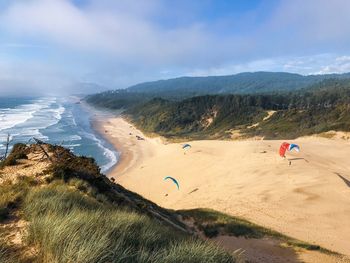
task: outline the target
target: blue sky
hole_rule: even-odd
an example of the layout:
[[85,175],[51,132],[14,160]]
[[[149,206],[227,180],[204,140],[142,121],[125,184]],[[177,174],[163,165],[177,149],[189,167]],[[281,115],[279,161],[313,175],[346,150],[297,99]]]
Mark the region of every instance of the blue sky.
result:
[[95,82],[108,89],[121,88],[140,82],[186,75],[191,76],[221,75],[232,74],[245,71],[285,71],[303,74],[338,73],[350,71],[350,0],[240,0],[93,0],[0,0],[0,90],[2,94],[33,92],[43,93],[94,92],[90,90],[84,90],[76,83],[85,82]]

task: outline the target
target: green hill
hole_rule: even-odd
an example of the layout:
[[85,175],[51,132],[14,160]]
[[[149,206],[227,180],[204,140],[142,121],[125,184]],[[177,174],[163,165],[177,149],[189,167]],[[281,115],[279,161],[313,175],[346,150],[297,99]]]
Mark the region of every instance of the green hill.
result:
[[[342,80],[330,79],[306,89],[291,93],[283,94],[257,95],[211,95],[195,97],[177,101],[161,99],[154,99],[130,108],[126,113],[130,120],[136,124],[139,128],[149,133],[156,133],[169,138],[188,138],[193,139],[216,138],[232,138],[232,132],[238,133],[240,138],[259,136],[276,139],[290,138],[317,133],[326,132],[330,130],[350,131],[350,81],[346,79]],[[274,111],[274,114],[267,118],[269,111]]]
[[165,80],[161,80],[137,84],[128,88],[128,92],[149,93],[163,93],[163,92],[174,95],[180,93],[190,93],[194,95],[213,94],[223,94],[227,93],[242,94],[263,93],[274,92],[281,92],[299,90],[315,84],[327,79],[335,78],[340,79],[350,77],[350,74],[337,74],[315,75],[304,76],[297,74],[281,72],[258,72],[248,73],[249,72],[226,76],[191,77],[183,77]]
[[[217,78],[221,80],[231,77],[245,79],[249,78],[254,83],[254,92],[249,94],[213,94],[194,96],[190,93],[180,92],[183,87],[181,83],[198,83],[197,80],[209,83],[207,79],[216,79],[216,77],[200,78],[183,78],[172,81],[161,81],[155,86],[151,83],[141,85],[123,91],[107,92],[86,97],[87,102],[100,107],[115,109],[126,109],[125,114],[139,128],[149,133],[155,133],[169,138],[192,139],[221,138],[219,139],[242,138],[257,136],[274,139],[284,139],[324,132],[332,130],[343,131],[350,131],[349,107],[350,103],[350,78],[345,78],[349,74],[337,75],[304,76],[286,73],[261,73],[243,73],[237,75]],[[274,90],[285,82],[285,87],[293,87],[294,91],[256,93],[265,89],[257,89],[257,86],[265,87],[274,76],[279,81],[273,82],[268,86]],[[162,94],[163,88],[170,91]],[[146,93],[139,93],[146,89],[150,91]],[[288,83],[288,79],[297,81]],[[276,112],[270,116],[268,112]],[[172,91],[176,91],[172,96]],[[255,78],[260,80],[253,81]]]
[[325,81],[340,81],[350,78],[350,73],[344,74],[311,75],[305,76],[297,74],[277,72],[256,72],[254,73],[242,73],[234,75],[226,76],[194,77],[182,77],[173,79],[156,81],[137,84],[126,89],[103,92],[87,96],[86,100],[90,103],[96,106],[113,109],[125,109],[149,101],[154,98],[161,98],[173,101],[177,101],[197,96],[210,95],[241,94],[268,94],[277,93],[284,94],[290,92],[294,92],[316,87],[320,85]]

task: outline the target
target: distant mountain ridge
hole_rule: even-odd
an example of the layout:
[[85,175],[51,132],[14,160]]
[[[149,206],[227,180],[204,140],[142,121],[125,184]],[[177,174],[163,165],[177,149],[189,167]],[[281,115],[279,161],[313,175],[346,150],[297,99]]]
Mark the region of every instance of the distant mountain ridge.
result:
[[173,101],[180,101],[187,98],[206,95],[226,95],[230,94],[243,95],[253,95],[262,94],[260,95],[275,94],[286,95],[290,93],[300,93],[311,92],[321,88],[324,89],[332,89],[338,85],[343,86],[347,86],[350,79],[350,73],[338,74],[312,75],[305,76],[293,73],[279,72],[257,72],[249,73],[247,72],[234,75],[222,76],[194,77],[185,77],[141,83],[130,87],[126,89],[111,90],[87,96],[86,101],[98,107],[114,109],[126,109],[151,100],[154,98],[161,98]]
[[316,84],[327,79],[341,79],[350,78],[350,73],[338,74],[310,75],[305,76],[299,74],[283,72],[245,72],[239,74],[223,76],[191,77],[182,77],[141,83],[129,87],[126,91],[141,93],[167,93],[171,94],[184,93],[193,93],[193,95],[210,94],[217,94],[234,93],[238,94],[279,92],[299,90]]

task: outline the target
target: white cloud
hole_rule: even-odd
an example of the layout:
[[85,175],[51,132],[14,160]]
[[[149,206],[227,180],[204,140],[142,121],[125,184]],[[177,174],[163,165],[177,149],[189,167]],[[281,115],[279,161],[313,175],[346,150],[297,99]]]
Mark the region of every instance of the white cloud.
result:
[[318,74],[340,73],[345,73],[350,72],[350,56],[339,56],[341,57],[337,57],[333,62],[328,65],[323,66],[317,73]]
[[[38,37],[69,48],[75,48],[76,50],[106,54],[122,59],[142,60],[148,59],[151,64],[186,61],[187,55],[204,55],[201,43],[210,44],[211,40],[200,24],[194,24],[186,27],[164,30],[142,14],[142,8],[147,3],[142,1],[140,6],[122,0],[120,5],[114,3],[112,11],[95,3],[82,10],[66,0],[37,0],[35,1],[23,1],[17,2],[0,15],[0,25],[9,33],[22,36]],[[123,13],[126,9],[131,13]],[[145,14],[151,12],[146,9]],[[112,1],[103,1],[107,3]]]
[[191,76],[223,75],[235,74],[242,72],[271,71],[278,71],[296,73],[306,75],[319,74],[342,73],[350,72],[350,56],[338,56],[334,54],[321,54],[319,55],[314,55],[298,57],[277,57],[269,59],[255,60],[243,63],[238,63],[222,65],[221,67],[217,67],[201,69],[196,69],[187,71],[186,75]]
[[[183,23],[174,23],[170,26],[164,25],[159,18],[176,13],[179,17],[183,13],[189,14],[197,12],[184,5],[178,10],[172,10],[174,5],[158,0],[129,1],[125,0],[87,0],[84,5],[79,6],[68,0],[22,0],[9,2],[0,9],[0,34],[6,41],[0,43],[0,76],[4,79],[17,79],[45,87],[45,83],[65,83],[71,81],[95,81],[111,87],[122,87],[142,81],[184,75],[220,75],[259,70],[272,71],[288,71],[306,74],[350,71],[349,60],[346,55],[350,54],[350,17],[347,13],[350,9],[350,0],[307,0],[280,1],[275,7],[271,5],[268,16],[262,21],[252,23],[256,16],[251,13],[238,16],[221,17],[219,22],[202,19],[188,19]],[[7,53],[5,60],[1,61],[2,53]],[[60,90],[63,84],[57,84],[56,90]],[[220,30],[223,23],[225,30]]]

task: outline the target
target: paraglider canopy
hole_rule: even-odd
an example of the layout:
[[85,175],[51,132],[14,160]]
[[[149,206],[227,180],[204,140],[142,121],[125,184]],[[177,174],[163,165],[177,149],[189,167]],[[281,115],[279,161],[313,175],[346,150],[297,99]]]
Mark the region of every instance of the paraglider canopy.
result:
[[290,144],[286,142],[283,142],[280,147],[279,152],[279,153],[281,157],[285,157],[285,153],[288,148],[289,148]]
[[290,144],[289,147],[289,151],[292,151],[293,149],[298,152],[300,152],[300,147],[296,144]]
[[185,144],[181,147],[184,149],[190,149],[191,147],[191,145],[189,144]]
[[179,189],[179,185],[176,179],[172,177],[168,176],[163,179],[165,180],[170,179],[171,180],[176,184],[178,191]]
[[279,153],[281,157],[285,157],[285,154],[287,150],[290,151],[294,150],[293,149],[298,152],[300,152],[300,147],[296,144],[290,144],[286,142],[283,142],[280,147],[279,152]]

